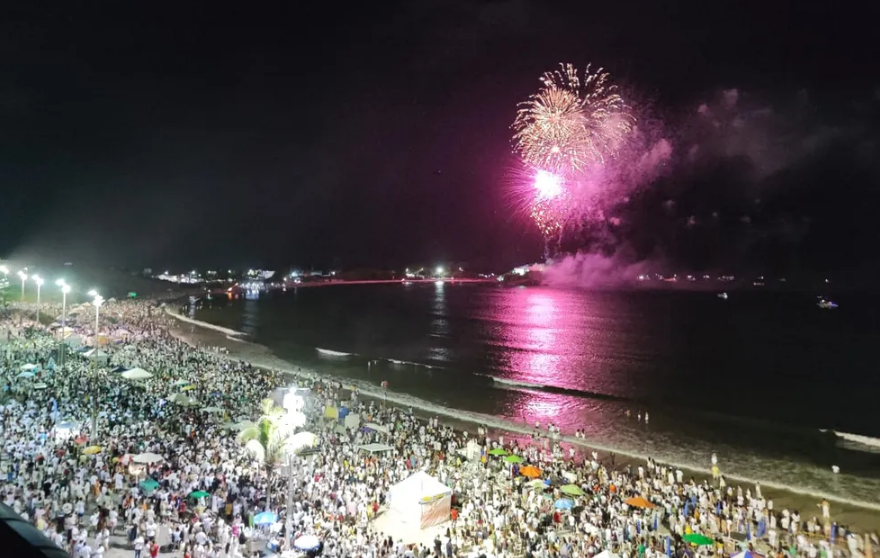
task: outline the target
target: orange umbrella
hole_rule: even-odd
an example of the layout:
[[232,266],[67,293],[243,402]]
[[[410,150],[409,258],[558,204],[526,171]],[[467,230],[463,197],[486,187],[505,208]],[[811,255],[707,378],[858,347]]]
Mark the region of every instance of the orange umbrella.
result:
[[636,497],[630,498],[624,501],[625,504],[635,507],[642,508],[650,509],[656,507],[656,506],[644,498],[640,496]]
[[536,478],[542,476],[542,471],[536,467],[529,465],[525,466],[520,469],[520,474],[529,478]]

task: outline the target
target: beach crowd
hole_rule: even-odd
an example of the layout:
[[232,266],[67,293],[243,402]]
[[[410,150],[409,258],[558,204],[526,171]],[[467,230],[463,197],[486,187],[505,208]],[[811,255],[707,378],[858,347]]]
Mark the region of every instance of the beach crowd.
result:
[[[618,556],[628,558],[734,554],[745,550],[778,557],[872,556],[873,534],[856,534],[836,523],[827,501],[809,512],[776,508],[758,487],[729,486],[718,472],[715,479],[692,479],[679,470],[653,462],[616,464],[613,455],[586,454],[560,443],[552,425],[527,436],[490,432],[479,426],[468,432],[364,396],[339,381],[308,370],[294,376],[232,358],[222,349],[188,343],[179,323],[153,300],[110,301],[102,307],[99,336],[90,306],[72,307],[67,319],[68,330],[35,322],[32,308],[14,308],[0,319],[0,443],[0,494],[1,500],[74,557],[159,556],[206,558],[260,556],[272,552],[335,557],[404,558],[439,556],[566,558]],[[314,448],[276,461],[263,458],[239,440],[243,425],[257,422],[265,401],[291,385],[299,389],[305,421],[298,429],[315,434]],[[431,529],[431,535],[392,528],[388,497],[392,487],[421,470],[452,490],[452,505],[448,520]],[[377,428],[349,427],[334,411],[343,408]],[[147,370],[149,379],[125,379],[124,371]],[[60,309],[44,305],[43,312],[60,317]],[[97,351],[76,350],[78,345],[99,346]],[[362,451],[370,443],[380,451]],[[319,541],[306,547],[296,541]]]

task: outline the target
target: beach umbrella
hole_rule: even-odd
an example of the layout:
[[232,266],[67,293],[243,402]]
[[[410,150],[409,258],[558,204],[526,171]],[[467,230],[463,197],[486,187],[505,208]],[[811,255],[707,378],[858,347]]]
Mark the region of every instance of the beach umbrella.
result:
[[634,497],[624,500],[624,504],[634,507],[640,508],[649,509],[656,507],[656,506],[644,498],[640,496]]
[[204,491],[194,491],[189,494],[189,498],[196,499],[197,499],[209,496],[210,494]]
[[38,390],[46,389],[49,386],[46,384],[41,382],[33,385],[33,389]]
[[566,484],[568,485],[563,485],[560,489],[561,492],[568,495],[579,496],[584,495],[584,491],[578,486],[573,484]]
[[687,542],[699,546],[701,546],[714,544],[714,540],[711,538],[701,534],[697,533],[692,533],[683,535],[682,539]]
[[254,516],[254,525],[268,525],[277,522],[277,517],[274,513],[270,512],[263,512]]
[[488,452],[489,455],[498,456],[504,456],[508,455],[508,453],[505,449],[501,448],[494,448]]
[[542,471],[536,467],[529,465],[520,468],[520,474],[526,477],[534,479],[542,475]]
[[89,440],[84,436],[79,436],[74,440],[75,444],[80,445],[86,444],[85,443]]
[[132,456],[132,461],[136,463],[147,464],[157,463],[163,461],[164,459],[162,456],[154,453],[143,453]]
[[139,486],[146,492],[150,492],[154,490],[159,487],[159,483],[155,480],[151,478],[149,478],[139,483]]
[[309,551],[317,549],[320,545],[320,541],[316,536],[312,535],[304,535],[297,538],[294,542],[294,548],[303,551]]
[[292,453],[297,453],[306,448],[317,446],[317,437],[315,434],[308,432],[299,432],[288,439],[287,443],[285,444],[287,449]]
[[747,550],[738,553],[731,556],[731,558],[763,558],[763,556],[759,554]]
[[177,387],[185,386],[189,385],[190,382],[180,379],[173,383],[174,386],[179,386]]
[[153,377],[153,375],[147,371],[141,368],[134,368],[121,373],[121,377],[128,380],[142,380],[149,379]]
[[528,484],[529,487],[539,490],[546,489],[547,485],[544,480],[540,479],[532,479]]
[[196,386],[192,385],[187,385],[181,389],[183,390],[181,391],[188,391],[196,389]]
[[83,450],[83,454],[88,455],[92,455],[100,453],[103,449],[99,446],[89,446]]
[[17,377],[20,378],[32,378],[36,375],[34,373],[26,371],[19,373]]
[[553,506],[557,509],[572,509],[574,505],[573,501],[569,499],[557,499]]
[[202,412],[216,414],[225,412],[224,411],[224,409],[214,406],[209,406],[207,407],[203,407],[201,410]]
[[504,458],[504,462],[511,463],[521,463],[525,460],[523,458],[515,455],[509,455]]
[[380,425],[373,423],[367,423],[362,428],[375,431],[385,434],[389,434],[389,430],[386,426]]

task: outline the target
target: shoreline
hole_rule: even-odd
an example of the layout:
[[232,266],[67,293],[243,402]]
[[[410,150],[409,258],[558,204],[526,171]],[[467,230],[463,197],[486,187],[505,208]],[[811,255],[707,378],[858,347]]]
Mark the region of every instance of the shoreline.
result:
[[[405,409],[411,407],[414,414],[421,416],[437,416],[455,427],[474,433],[478,425],[489,429],[495,437],[499,434],[520,440],[530,439],[536,430],[528,424],[514,422],[508,419],[445,407],[405,394],[385,391],[378,386],[300,366],[280,358],[267,347],[238,338],[217,335],[227,329],[194,319],[186,318],[179,321],[193,327],[190,331],[168,331],[175,337],[190,345],[200,344],[223,347],[227,350],[227,358],[246,362],[257,368],[276,370],[295,378],[322,378],[353,387],[364,397]],[[777,509],[801,510],[807,516],[823,498],[835,504],[833,516],[839,524],[857,527],[858,532],[875,532],[880,530],[880,503],[848,500],[839,496],[806,489],[799,489],[770,481],[748,478],[723,472],[728,486],[754,489],[755,483],[760,483],[766,497],[773,499]],[[618,469],[631,463],[636,468],[652,456],[625,450],[568,435],[560,435],[556,441],[575,448],[582,456],[593,450],[606,454],[615,454]],[[707,468],[657,459],[658,462],[681,470],[698,482],[708,479],[711,483],[711,470]],[[175,318],[184,318],[176,312],[166,310],[167,314]]]

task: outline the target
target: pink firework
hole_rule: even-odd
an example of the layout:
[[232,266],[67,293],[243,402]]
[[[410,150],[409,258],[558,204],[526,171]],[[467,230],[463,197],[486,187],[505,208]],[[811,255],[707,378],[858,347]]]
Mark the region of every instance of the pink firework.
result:
[[532,183],[532,201],[529,207],[530,216],[544,236],[550,236],[558,232],[562,227],[567,216],[571,201],[571,197],[567,189],[563,178],[547,171],[539,170],[535,173]]

